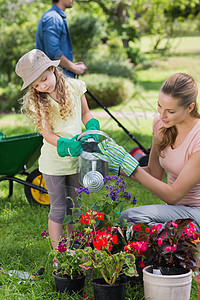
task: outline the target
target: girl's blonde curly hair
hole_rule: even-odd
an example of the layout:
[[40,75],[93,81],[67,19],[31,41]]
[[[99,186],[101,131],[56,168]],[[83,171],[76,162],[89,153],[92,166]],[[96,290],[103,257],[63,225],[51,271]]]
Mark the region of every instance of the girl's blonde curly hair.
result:
[[[48,93],[38,92],[34,87],[30,87],[29,91],[25,94],[22,100],[22,112],[24,113],[33,120],[34,123],[38,128],[40,132],[43,127],[47,131],[53,130],[53,126],[52,122],[53,118],[53,113],[52,109],[51,104],[48,98]],[[66,83],[63,75],[56,67],[51,67],[47,70],[53,70],[56,78],[56,84],[55,88],[61,116],[63,120],[73,116],[74,112],[74,106],[70,94],[69,89]]]

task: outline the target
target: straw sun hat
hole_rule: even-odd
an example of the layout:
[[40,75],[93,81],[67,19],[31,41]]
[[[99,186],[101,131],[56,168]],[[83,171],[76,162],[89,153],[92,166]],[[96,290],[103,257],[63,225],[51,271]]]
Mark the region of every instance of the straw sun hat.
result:
[[21,77],[24,82],[22,86],[21,90],[24,90],[26,88],[33,82],[46,70],[51,66],[55,66],[56,68],[59,64],[61,60],[51,60],[46,56],[44,52],[38,49],[34,49],[22,56],[17,63],[15,70],[18,76]]

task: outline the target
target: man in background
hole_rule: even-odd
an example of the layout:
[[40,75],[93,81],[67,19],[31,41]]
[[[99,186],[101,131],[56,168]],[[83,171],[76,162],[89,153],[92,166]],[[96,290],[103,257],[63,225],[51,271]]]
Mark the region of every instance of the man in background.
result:
[[60,66],[63,70],[66,75],[73,78],[77,75],[82,75],[87,69],[86,65],[82,62],[73,63],[73,52],[72,45],[68,28],[67,24],[66,15],[64,12],[66,8],[72,8],[74,0],[52,0],[52,8],[45,12],[42,16],[38,24],[36,35],[36,48],[42,50],[50,59],[55,60],[60,60]]

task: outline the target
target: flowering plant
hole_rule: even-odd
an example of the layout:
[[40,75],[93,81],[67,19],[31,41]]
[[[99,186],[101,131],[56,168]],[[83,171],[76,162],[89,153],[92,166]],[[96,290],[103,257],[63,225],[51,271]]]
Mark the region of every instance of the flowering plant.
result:
[[133,225],[129,241],[124,250],[128,253],[134,254],[140,261],[140,265],[144,268],[144,262],[149,265],[153,265],[154,270],[158,268],[162,270],[167,267],[168,271],[171,268],[178,268],[191,269],[195,272],[200,266],[199,258],[200,250],[198,245],[200,242],[199,235],[196,231],[196,225],[192,224],[192,219],[179,219],[174,222],[172,221],[167,222],[163,225],[161,224],[155,225],[151,228],[142,223],[140,223]]
[[[113,176],[106,176],[104,179],[105,189],[95,193],[95,197],[91,195],[88,189],[81,187],[76,190],[78,197],[78,207],[74,204],[72,210],[72,216],[68,216],[65,223],[69,223],[73,221],[74,229],[71,231],[70,238],[71,249],[78,247],[77,251],[85,258],[79,266],[84,270],[92,268],[98,269],[101,273],[103,277],[108,284],[114,284],[119,276],[123,272],[130,276],[137,275],[135,264],[135,258],[133,254],[130,254],[124,251],[124,246],[126,243],[123,233],[119,226],[119,214],[123,209],[124,200],[131,201],[134,205],[136,202],[135,197],[131,197],[131,194],[126,191],[127,187],[123,177]],[[122,266],[125,266],[124,270],[122,271]],[[62,265],[63,269],[65,266],[63,263]],[[60,253],[58,257],[59,260]]]
[[[116,251],[114,246],[116,246],[118,242],[118,234],[120,234],[123,238],[123,234],[120,227],[109,227],[96,231],[95,224],[95,216],[97,216],[96,212],[94,210],[88,217],[88,213],[82,216],[82,220],[84,220],[85,224],[93,227],[92,243],[93,247],[87,247],[81,250],[84,256],[84,263],[80,266],[86,270],[92,268],[96,269],[100,271],[104,279],[108,284],[113,285],[116,281],[120,274],[124,273],[129,276],[137,275],[135,264],[135,258],[133,254],[123,251]],[[104,214],[99,213],[102,220],[104,218]],[[122,271],[123,266],[125,266],[124,270]]]
[[57,249],[51,251],[51,256],[54,257],[55,264],[54,269],[54,274],[60,277],[69,277],[72,279],[75,277],[84,276],[83,271],[81,267],[80,266],[83,262],[82,258],[82,254],[79,249],[73,249],[75,250],[68,249],[68,238],[66,237],[61,237],[58,243]]
[[49,233],[45,230],[44,230],[41,235],[44,239],[48,238],[49,245],[51,250],[49,254],[50,258],[53,258],[54,264],[54,274],[58,276],[59,277],[68,277],[72,279],[75,277],[79,277],[84,275],[84,272],[80,266],[81,263],[83,263],[82,255],[79,249],[74,249],[73,247],[73,250],[68,247],[70,242],[69,238],[64,236],[61,236],[58,242],[57,248],[53,251],[50,244]]
[[[123,177],[114,176],[106,176],[104,179],[105,189],[95,193],[95,197],[91,194],[87,188],[80,187],[80,188],[76,190],[78,197],[78,207],[73,206],[72,215],[65,218],[65,223],[70,223],[73,221],[74,225],[74,229],[71,233],[71,237],[74,241],[78,242],[82,245],[90,245],[92,241],[93,235],[92,231],[87,226],[92,219],[96,230],[113,226],[119,225],[119,215],[123,210],[125,200],[135,206],[136,202],[135,197],[132,197],[130,193],[126,191],[126,181],[124,181]],[[98,213],[101,211],[102,213]]]

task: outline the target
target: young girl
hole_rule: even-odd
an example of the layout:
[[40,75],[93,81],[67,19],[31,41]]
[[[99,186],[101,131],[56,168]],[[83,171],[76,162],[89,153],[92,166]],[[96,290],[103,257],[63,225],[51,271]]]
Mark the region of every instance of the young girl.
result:
[[[77,173],[78,161],[78,157],[82,151],[82,141],[76,141],[76,136],[82,132],[81,119],[87,130],[100,130],[99,121],[93,118],[89,110],[84,94],[86,90],[84,81],[68,78],[64,78],[57,68],[59,60],[52,61],[41,51],[37,49],[33,49],[20,58],[16,66],[16,72],[23,80],[22,90],[30,86],[29,90],[23,98],[23,108],[25,109],[27,116],[33,117],[34,122],[36,123],[44,139],[39,160],[39,169],[43,175],[47,188],[50,199],[50,207],[49,220],[48,224],[50,237],[53,249],[57,248],[58,240],[62,234],[63,222],[65,214],[71,214],[72,202],[68,197],[72,197],[75,201],[75,188],[80,187]],[[71,232],[73,225],[68,223],[67,228],[68,235]]]
[[[181,73],[176,73],[169,77],[164,83],[160,91],[158,99],[158,108],[159,116],[156,117],[153,124],[153,141],[148,166],[142,168],[134,157],[127,153],[123,148],[119,146],[113,141],[110,142],[104,141],[98,145],[106,161],[114,163],[116,167],[121,168],[120,173],[131,178],[139,182],[151,192],[161,199],[166,205],[148,205],[126,209],[120,217],[121,224],[125,219],[131,222],[142,222],[152,226],[157,223],[163,223],[170,220],[174,220],[184,218],[189,218],[193,219],[197,226],[198,231],[200,231],[200,116],[197,110],[197,99],[198,91],[197,84],[191,76]],[[166,170],[168,183],[161,182]]]

